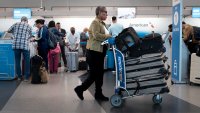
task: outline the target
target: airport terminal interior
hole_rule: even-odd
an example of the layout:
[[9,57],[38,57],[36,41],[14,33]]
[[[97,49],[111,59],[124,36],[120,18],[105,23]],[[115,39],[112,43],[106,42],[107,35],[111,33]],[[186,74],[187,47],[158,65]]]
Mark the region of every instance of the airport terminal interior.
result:
[[[200,113],[200,13],[200,0],[1,0],[0,3],[0,113]],[[47,32],[49,50],[46,55],[48,62],[45,66],[44,50],[41,53],[41,41],[46,28]],[[31,29],[30,35],[24,35],[30,37],[30,40],[24,41],[22,32],[27,32],[28,27]],[[21,34],[18,39],[23,40],[25,45],[21,48],[16,48],[17,46],[22,47],[15,43],[19,43],[16,37]],[[88,89],[82,87],[91,79],[95,80]],[[49,27],[51,22],[54,22],[55,31],[58,31],[58,37]],[[103,85],[100,90],[100,96],[97,95],[101,77],[102,72]],[[20,54],[19,61],[17,60],[17,50],[23,50]],[[55,45],[54,42],[54,37],[59,38]],[[28,62],[24,51],[28,51]],[[120,25],[123,28],[118,32]],[[16,74],[21,72],[22,77]],[[16,33],[12,31],[17,27]],[[49,45],[50,41],[55,47]],[[98,25],[93,22],[98,20]],[[27,68],[27,62],[31,64]],[[24,29],[25,24],[29,26]],[[84,98],[80,98],[82,93]],[[19,27],[24,24],[23,28]],[[28,50],[23,48],[29,48]]]

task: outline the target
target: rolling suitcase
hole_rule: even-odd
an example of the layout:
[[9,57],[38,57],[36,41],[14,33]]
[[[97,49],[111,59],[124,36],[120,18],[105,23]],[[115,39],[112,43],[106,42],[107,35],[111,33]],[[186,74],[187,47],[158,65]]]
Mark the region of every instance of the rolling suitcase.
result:
[[132,28],[131,27],[124,29],[116,38],[116,45],[118,49],[124,53],[129,53],[127,54],[131,57],[139,57],[145,54],[156,53],[165,52],[165,49],[163,45],[163,41],[161,35],[157,33],[150,34],[145,36],[144,38],[140,38],[137,34],[135,30]]
[[79,70],[87,70],[87,66],[88,66],[87,62],[83,60],[80,60],[79,63]]
[[190,75],[190,83],[193,83],[200,84],[200,73],[199,69],[200,65],[200,57],[195,54],[197,53],[193,53],[191,56],[191,60]]
[[127,79],[127,90],[128,90],[133,94],[137,95],[138,94],[143,95],[141,94],[146,94],[161,93],[169,92],[169,89],[167,88],[167,84],[163,76],[158,74],[159,75],[155,75],[150,77],[142,77],[135,79]]
[[78,70],[78,52],[67,52],[67,66],[69,71],[74,72]]
[[30,68],[31,76],[31,83],[34,84],[40,84],[41,82],[41,77],[39,71],[42,64],[44,62],[42,57],[38,55],[36,55],[32,57],[30,61],[31,61],[31,67],[30,65],[31,69]]

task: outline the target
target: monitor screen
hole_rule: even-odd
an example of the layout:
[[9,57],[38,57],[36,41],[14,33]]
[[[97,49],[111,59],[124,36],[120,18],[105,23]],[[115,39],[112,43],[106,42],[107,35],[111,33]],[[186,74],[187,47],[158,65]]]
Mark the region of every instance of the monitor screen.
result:
[[25,16],[29,19],[31,19],[31,9],[29,8],[14,8],[13,13],[13,18],[15,19],[19,19],[23,16]]
[[200,7],[195,7],[193,8],[192,9],[192,18],[200,18]]

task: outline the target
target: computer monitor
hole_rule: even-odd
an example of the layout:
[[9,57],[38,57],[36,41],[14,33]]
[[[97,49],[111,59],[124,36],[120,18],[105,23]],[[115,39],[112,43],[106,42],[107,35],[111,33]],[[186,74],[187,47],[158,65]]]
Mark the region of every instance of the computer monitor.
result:
[[193,8],[192,9],[192,18],[200,18],[200,7],[195,7]]
[[25,16],[29,19],[31,19],[31,8],[14,8],[13,11],[13,18],[15,19],[19,19],[23,16]]

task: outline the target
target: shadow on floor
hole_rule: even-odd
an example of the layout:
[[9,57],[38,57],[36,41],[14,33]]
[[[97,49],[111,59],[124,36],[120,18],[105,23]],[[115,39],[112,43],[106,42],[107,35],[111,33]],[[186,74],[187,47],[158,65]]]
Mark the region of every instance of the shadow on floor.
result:
[[[154,95],[149,95],[139,96],[131,98],[125,99],[123,105],[119,108],[115,108],[111,106],[110,102],[99,102],[99,103],[107,113],[199,113],[200,109],[200,108],[187,102],[169,94],[166,94],[162,95],[163,99],[162,103],[159,105],[154,105],[152,101],[152,96]],[[105,95],[111,97],[114,93],[115,80],[115,76],[111,73],[113,72],[106,72],[104,75],[104,80],[103,91]],[[89,89],[90,92],[93,96],[94,94],[94,83]],[[87,73],[80,76],[81,81],[84,81],[87,76]]]

